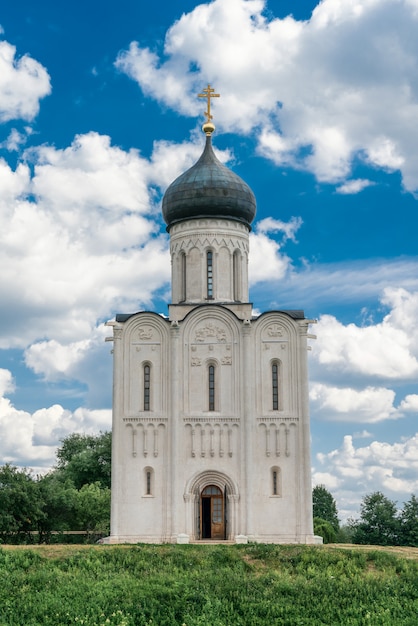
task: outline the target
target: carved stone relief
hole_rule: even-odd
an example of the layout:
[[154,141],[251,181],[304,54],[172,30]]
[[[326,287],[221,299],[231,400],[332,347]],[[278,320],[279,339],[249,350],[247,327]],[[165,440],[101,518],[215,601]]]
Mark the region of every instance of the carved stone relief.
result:
[[195,337],[196,341],[201,343],[208,339],[214,338],[219,342],[226,342],[226,331],[224,327],[218,326],[211,322],[207,322],[206,325],[201,327],[196,330]]
[[290,430],[288,426],[278,425],[264,424],[265,436],[265,453],[268,458],[273,454],[277,457],[281,456],[283,441],[284,438],[284,453],[286,457],[290,457],[290,444],[289,440],[290,434]]
[[276,324],[271,324],[267,329],[267,333],[269,337],[283,337],[285,333],[285,329],[284,328],[281,324],[275,323]]
[[150,327],[145,327],[145,326],[138,329],[138,339],[141,341],[149,340],[153,338],[154,334],[154,329]]
[[218,457],[223,458],[226,452],[230,458],[233,456],[233,428],[226,425],[222,426],[218,424],[211,427],[206,423],[204,428],[194,425],[189,429],[191,446],[191,456],[194,458],[199,456],[203,458],[208,455],[212,457]]
[[126,424],[127,427],[131,432],[130,436],[131,440],[131,452],[133,457],[136,457],[140,452],[144,458],[151,454],[155,457],[158,457],[160,452],[160,431],[158,423],[149,425],[149,419],[145,423],[141,423],[141,420],[133,420]]

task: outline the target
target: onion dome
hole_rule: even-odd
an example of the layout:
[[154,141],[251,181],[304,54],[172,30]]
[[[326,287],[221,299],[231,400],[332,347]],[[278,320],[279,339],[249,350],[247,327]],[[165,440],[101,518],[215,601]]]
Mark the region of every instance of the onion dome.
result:
[[201,218],[217,218],[240,221],[250,228],[256,213],[256,202],[254,194],[248,185],[237,175],[221,163],[215,155],[212,147],[211,136],[214,129],[213,124],[208,123],[203,126],[206,137],[206,143],[204,151],[198,161],[188,170],[177,178],[166,190],[162,203],[162,213],[169,232],[171,225],[187,220]]

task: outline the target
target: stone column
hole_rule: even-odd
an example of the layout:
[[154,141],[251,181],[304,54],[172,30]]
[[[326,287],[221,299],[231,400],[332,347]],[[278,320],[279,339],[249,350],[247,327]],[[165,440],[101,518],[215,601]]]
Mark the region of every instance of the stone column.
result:
[[179,396],[183,382],[180,378],[179,372],[180,356],[180,330],[178,322],[172,321],[170,331],[170,347],[171,351],[170,364],[170,401],[168,415],[168,439],[170,443],[168,454],[168,461],[166,465],[167,471],[167,483],[168,487],[167,496],[167,533],[169,541],[175,541],[178,533],[183,531],[179,527],[180,522],[183,518],[178,510],[179,503],[184,501],[180,494],[177,476],[178,472],[179,454],[178,446],[179,432],[183,425],[180,423]]
[[308,347],[307,343],[308,331],[310,320],[304,320],[299,323],[299,365],[300,395],[300,435],[299,439],[300,447],[299,455],[300,463],[300,492],[301,496],[300,509],[300,520],[299,527],[302,541],[306,542],[309,537],[313,539],[312,491],[310,447],[310,428],[309,405],[308,362],[307,355]]
[[121,455],[124,454],[122,450],[121,432],[124,427],[122,419],[123,417],[123,348],[122,341],[123,327],[115,323],[110,323],[113,327],[113,338],[108,339],[113,342],[113,399],[112,422],[112,446],[111,469],[112,480],[111,491],[111,538],[113,537],[117,540],[120,533],[120,510],[122,507],[122,468]]
[[242,344],[243,350],[242,392],[241,396],[243,403],[240,422],[241,440],[244,444],[241,459],[242,473],[244,480],[241,490],[241,508],[244,507],[245,515],[244,521],[245,529],[240,528],[240,534],[244,534],[248,536],[254,534],[252,508],[253,503],[251,498],[253,491],[252,487],[253,443],[254,434],[253,429],[254,416],[253,411],[253,394],[252,392],[255,378],[253,370],[254,366],[253,362],[252,345],[252,329],[250,320],[243,321]]

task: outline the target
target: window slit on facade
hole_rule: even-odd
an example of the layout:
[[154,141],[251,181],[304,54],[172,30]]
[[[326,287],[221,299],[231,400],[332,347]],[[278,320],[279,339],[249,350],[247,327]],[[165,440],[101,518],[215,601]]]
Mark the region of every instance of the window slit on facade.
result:
[[279,410],[279,364],[275,361],[272,365],[272,410]]
[[185,302],[186,300],[186,255],[183,251],[180,256],[181,272],[180,298],[180,302]]
[[279,476],[279,469],[277,468],[273,468],[272,471],[272,496],[276,496],[280,495]]
[[233,295],[234,301],[238,302],[241,299],[240,294],[240,262],[239,254],[236,250],[233,255]]
[[208,369],[208,379],[209,403],[208,410],[211,411],[215,411],[215,367],[214,365],[210,365]]
[[150,365],[146,364],[143,369],[144,375],[144,411],[150,411],[150,396],[151,370]]
[[206,260],[207,258],[207,299],[212,299],[213,297],[213,252],[208,250]]
[[151,495],[151,471],[148,470],[146,473],[146,495]]

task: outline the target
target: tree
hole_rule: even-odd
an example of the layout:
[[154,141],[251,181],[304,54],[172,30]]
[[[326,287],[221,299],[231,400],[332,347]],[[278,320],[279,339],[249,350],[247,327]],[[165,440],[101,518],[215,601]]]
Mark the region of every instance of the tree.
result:
[[104,534],[109,532],[110,514],[110,489],[101,487],[100,483],[96,482],[88,485],[84,485],[77,493],[75,506],[76,510],[77,527],[85,531]]
[[314,517],[313,522],[314,530],[314,534],[322,537],[325,544],[330,543],[335,543],[336,539],[336,532],[334,528],[331,523],[325,520],[320,518]]
[[361,506],[361,511],[360,520],[353,523],[353,542],[360,544],[385,545],[398,545],[399,541],[399,522],[397,518],[396,504],[383,495],[381,492],[375,492],[364,497]]
[[414,494],[413,494],[408,502],[405,503],[399,519],[400,523],[400,544],[403,545],[418,547],[418,500]]
[[326,488],[324,485],[318,485],[313,488],[313,518],[319,518],[331,524],[331,525],[337,534],[339,527],[338,513],[335,500],[330,492]]
[[45,516],[43,509],[41,496],[38,484],[28,470],[18,468],[9,464],[0,467],[0,534],[5,538],[9,539],[10,535],[25,535],[30,538],[30,532],[37,529],[39,523]]
[[63,479],[70,479],[78,490],[85,485],[98,482],[102,488],[110,488],[111,474],[111,432],[104,432],[96,436],[75,433],[68,436],[62,440],[62,446],[58,449],[57,454],[58,463],[56,468]]
[[39,488],[42,500],[44,516],[38,523],[39,539],[40,544],[50,535],[51,531],[77,530],[76,521],[76,510],[77,492],[71,480],[64,480],[56,474],[58,473],[53,471],[39,479]]

